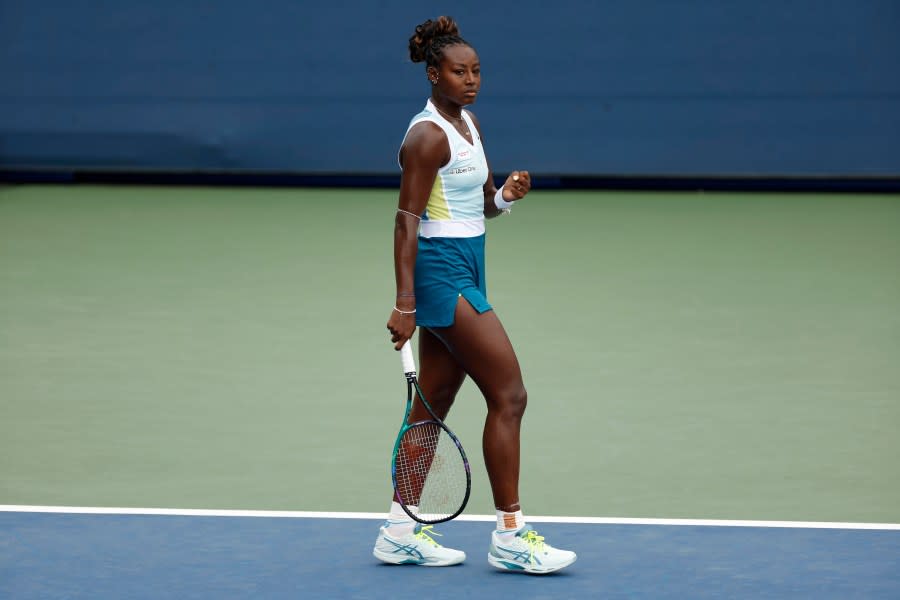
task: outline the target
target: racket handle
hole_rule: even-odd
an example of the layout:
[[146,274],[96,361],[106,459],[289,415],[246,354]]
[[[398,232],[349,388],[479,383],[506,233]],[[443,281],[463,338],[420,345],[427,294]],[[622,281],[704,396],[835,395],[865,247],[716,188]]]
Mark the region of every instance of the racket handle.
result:
[[406,376],[415,375],[416,369],[412,346],[411,342],[409,340],[401,347],[401,357],[404,373]]

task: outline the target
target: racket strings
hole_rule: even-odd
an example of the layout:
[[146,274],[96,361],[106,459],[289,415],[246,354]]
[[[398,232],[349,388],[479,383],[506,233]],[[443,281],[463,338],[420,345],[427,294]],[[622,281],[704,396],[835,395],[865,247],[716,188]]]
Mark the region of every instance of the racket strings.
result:
[[395,466],[396,491],[400,502],[427,520],[438,520],[456,514],[465,500],[468,489],[468,465],[452,437],[435,422],[426,422],[412,427],[405,432],[398,447]]

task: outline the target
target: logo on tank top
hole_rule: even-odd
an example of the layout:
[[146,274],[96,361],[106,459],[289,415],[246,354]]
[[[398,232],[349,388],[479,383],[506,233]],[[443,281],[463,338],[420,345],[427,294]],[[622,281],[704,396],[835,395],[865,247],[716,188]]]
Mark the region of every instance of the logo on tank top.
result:
[[451,174],[459,175],[476,171],[476,167],[472,166],[468,166],[466,167],[462,167],[449,170],[448,173]]
[[471,150],[467,149],[463,149],[458,152],[457,156],[459,160],[463,160],[469,158],[471,155]]

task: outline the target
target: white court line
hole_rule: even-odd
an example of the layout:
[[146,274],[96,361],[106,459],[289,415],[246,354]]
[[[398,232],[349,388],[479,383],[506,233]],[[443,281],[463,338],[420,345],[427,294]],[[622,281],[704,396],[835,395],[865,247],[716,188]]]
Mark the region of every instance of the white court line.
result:
[[[65,506],[0,505],[0,512],[50,513],[71,514],[187,516],[208,517],[312,518],[347,519],[385,519],[385,513],[296,511],[240,510],[100,507]],[[742,520],[681,519],[590,517],[528,516],[528,522],[541,523],[687,526],[740,527],[830,529],[871,530],[889,530],[900,531],[900,524],[890,523],[825,522]],[[492,522],[497,518],[493,515],[461,515],[456,520]]]

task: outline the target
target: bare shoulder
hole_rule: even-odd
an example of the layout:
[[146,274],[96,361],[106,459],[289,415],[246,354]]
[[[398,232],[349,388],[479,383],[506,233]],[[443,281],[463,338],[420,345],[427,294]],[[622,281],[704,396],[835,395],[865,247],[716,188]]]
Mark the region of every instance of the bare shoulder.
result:
[[409,160],[423,161],[428,164],[443,164],[449,156],[449,142],[446,135],[441,127],[432,121],[422,121],[412,126],[408,132],[401,148],[401,160],[404,164]]

